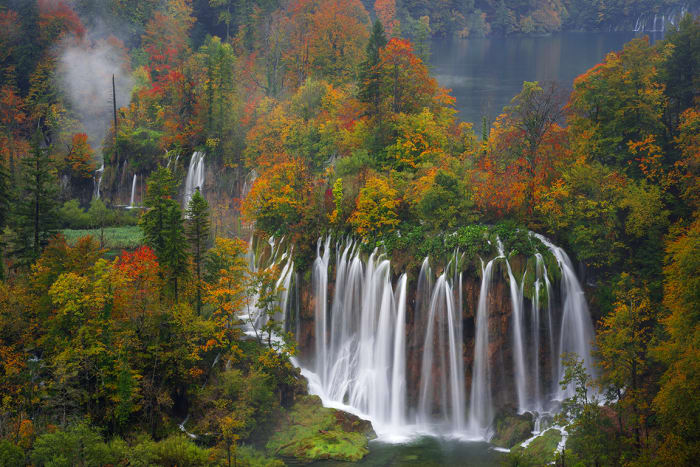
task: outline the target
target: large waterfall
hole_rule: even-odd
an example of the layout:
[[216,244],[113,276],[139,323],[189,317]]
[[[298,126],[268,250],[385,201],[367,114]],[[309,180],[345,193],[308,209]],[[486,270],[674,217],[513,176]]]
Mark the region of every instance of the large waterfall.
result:
[[[556,410],[559,402],[570,394],[557,384],[563,375],[562,352],[577,352],[591,374],[595,370],[590,348],[594,332],[583,292],[567,253],[540,235],[531,234],[531,241],[539,245],[539,251],[527,258],[515,260],[496,237],[494,257],[471,266],[459,252],[435,275],[426,257],[414,281],[406,273],[394,275],[389,259],[379,250],[365,255],[359,243],[349,240],[334,244],[330,238],[320,239],[312,267],[310,299],[313,326],[311,354],[301,358],[302,373],[309,380],[309,391],[320,396],[325,405],[349,411],[371,420],[376,432],[384,439],[401,440],[423,434],[485,440],[491,438],[495,414],[506,405],[519,411],[540,414]],[[299,315],[290,308],[289,292],[295,285],[292,257],[271,239],[269,262],[282,266],[278,285],[284,291],[279,301],[289,330],[291,319],[299,337]],[[479,280],[465,293],[473,279],[464,275],[472,266]]]
[[205,178],[205,172],[204,159],[205,155],[203,152],[195,151],[191,157],[185,182],[185,186],[183,198],[183,206],[186,210],[190,200],[197,189],[198,189],[203,193]]
[[132,182],[132,185],[130,199],[130,203],[128,207],[130,209],[132,209],[136,207],[135,202],[135,198],[137,183],[138,178],[137,174],[134,174]]

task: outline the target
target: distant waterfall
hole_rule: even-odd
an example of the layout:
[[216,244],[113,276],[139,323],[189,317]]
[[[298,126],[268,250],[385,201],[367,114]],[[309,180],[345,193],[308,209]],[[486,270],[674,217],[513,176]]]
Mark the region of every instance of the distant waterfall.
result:
[[183,206],[186,210],[190,200],[197,189],[199,188],[200,192],[203,193],[205,178],[205,172],[204,159],[205,155],[203,152],[195,151],[191,157],[185,183],[185,187],[183,199]]
[[131,194],[130,199],[130,203],[128,207],[130,209],[136,208],[135,203],[135,197],[137,182],[137,174],[134,174],[132,182]]
[[667,8],[657,12],[645,12],[639,15],[636,20],[633,28],[634,32],[666,32],[670,26],[677,26],[680,21],[689,11],[689,5],[681,5]]
[[100,199],[100,192],[101,184],[104,173],[104,161],[100,168],[95,171],[94,182],[94,187],[93,199]]

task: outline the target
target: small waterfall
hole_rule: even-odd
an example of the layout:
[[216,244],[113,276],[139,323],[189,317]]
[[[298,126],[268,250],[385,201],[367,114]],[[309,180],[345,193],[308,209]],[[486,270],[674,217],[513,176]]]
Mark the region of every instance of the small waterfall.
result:
[[594,333],[591,319],[584,293],[574,271],[573,264],[564,250],[556,246],[540,234],[534,235],[549,249],[556,259],[561,271],[562,318],[559,338],[557,370],[555,381],[555,397],[560,400],[572,396],[573,387],[562,390],[557,383],[563,378],[563,372],[561,354],[566,353],[576,353],[578,357],[583,359],[586,370],[593,376],[595,376],[594,362],[591,354],[591,350]]
[[668,7],[656,12],[645,12],[638,15],[635,22],[633,32],[666,32],[669,25],[673,27],[677,26],[680,21],[690,10],[688,4]]
[[482,260],[482,278],[476,314],[474,352],[469,417],[467,427],[469,435],[476,438],[487,438],[487,431],[491,425],[493,414],[491,395],[491,389],[489,355],[489,337],[488,296],[491,283],[494,259],[484,266]]
[[135,195],[137,183],[137,176],[138,175],[134,174],[132,184],[130,202],[128,208],[131,209],[135,208]]
[[101,184],[104,172],[104,162],[103,162],[100,168],[96,170],[94,180],[95,181],[94,186],[95,186],[94,191],[93,198],[96,199],[100,199],[100,192]]
[[185,182],[185,187],[183,201],[184,208],[186,209],[192,196],[198,188],[202,194],[205,180],[204,159],[205,155],[203,152],[195,151],[191,158]]

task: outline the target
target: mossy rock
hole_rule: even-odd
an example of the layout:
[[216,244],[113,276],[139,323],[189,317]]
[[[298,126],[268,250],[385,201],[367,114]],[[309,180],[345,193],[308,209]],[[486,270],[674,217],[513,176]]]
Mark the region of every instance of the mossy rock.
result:
[[531,437],[534,426],[534,418],[532,414],[526,413],[519,415],[513,412],[503,411],[494,419],[494,436],[491,440],[491,443],[498,447],[509,448]]
[[511,449],[511,454],[516,457],[526,460],[526,464],[539,465],[544,465],[549,464],[555,461],[557,448],[562,438],[560,430],[556,428],[550,428],[533,440],[524,448],[520,445],[516,446]]
[[368,440],[376,436],[372,428],[371,423],[353,415],[337,410],[323,407],[320,399],[316,396],[301,396],[295,403],[281,418],[272,436],[266,446],[266,451],[271,455],[292,458],[305,463],[326,459],[357,462],[368,453]]

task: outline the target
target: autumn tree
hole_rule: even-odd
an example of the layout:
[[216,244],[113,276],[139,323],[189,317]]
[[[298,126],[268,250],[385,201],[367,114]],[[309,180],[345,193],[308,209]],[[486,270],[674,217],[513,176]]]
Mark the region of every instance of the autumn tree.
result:
[[396,229],[399,223],[398,212],[399,203],[397,190],[391,186],[389,180],[380,176],[372,176],[367,181],[365,185],[361,190],[356,202],[356,208],[349,220],[355,231],[360,237],[371,238],[384,233],[388,233]]
[[638,455],[642,447],[643,436],[647,426],[649,391],[648,383],[649,351],[649,344],[652,338],[656,314],[647,289],[643,285],[639,286],[628,274],[623,273],[617,287],[617,298],[613,312],[602,319],[601,329],[596,338],[600,363],[603,369],[602,383],[608,392],[608,398],[614,402],[618,415],[618,435],[624,439],[627,433],[623,419],[630,423],[634,438],[632,444]]
[[653,406],[660,419],[663,430],[659,458],[663,459],[670,465],[691,465],[700,455],[700,405],[697,395],[700,391],[700,220],[696,217],[688,226],[679,225],[674,228],[666,247],[666,263],[664,269],[664,305],[668,311],[662,322],[667,338],[659,344],[655,352],[666,367],[660,382],[661,386],[653,402]]

